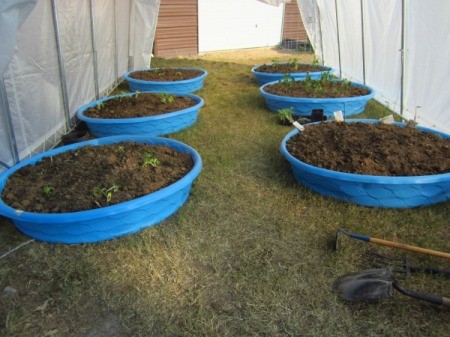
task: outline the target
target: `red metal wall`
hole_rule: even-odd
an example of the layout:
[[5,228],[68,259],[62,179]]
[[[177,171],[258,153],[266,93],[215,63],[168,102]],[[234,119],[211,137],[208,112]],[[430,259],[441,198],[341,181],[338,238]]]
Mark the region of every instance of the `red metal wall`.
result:
[[300,42],[307,42],[308,38],[304,27],[298,7],[297,2],[293,1],[294,2],[286,3],[285,8],[283,30],[283,40],[287,39]]
[[198,55],[198,0],[161,0],[154,43],[154,55],[160,57],[170,57],[194,55]]

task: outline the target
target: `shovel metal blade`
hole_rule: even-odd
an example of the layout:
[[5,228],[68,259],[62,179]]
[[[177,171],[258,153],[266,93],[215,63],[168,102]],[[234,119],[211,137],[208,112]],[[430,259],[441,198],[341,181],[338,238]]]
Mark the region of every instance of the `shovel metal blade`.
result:
[[370,269],[344,275],[340,277],[334,282],[333,287],[340,295],[343,299],[356,302],[359,301],[377,301],[383,298],[388,298],[393,296],[393,283],[395,279],[393,274],[389,270],[383,269]]

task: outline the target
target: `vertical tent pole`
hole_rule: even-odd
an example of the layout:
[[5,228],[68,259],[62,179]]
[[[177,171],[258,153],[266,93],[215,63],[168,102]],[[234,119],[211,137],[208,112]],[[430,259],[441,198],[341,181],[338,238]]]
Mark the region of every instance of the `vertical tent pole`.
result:
[[282,4],[283,8],[283,12],[282,19],[281,30],[280,39],[281,47],[283,47],[282,42],[283,44],[284,27],[285,22],[286,8],[286,4],[284,3]]
[[324,57],[323,42],[322,26],[321,21],[321,14],[320,9],[317,5],[317,2],[315,8],[317,8],[319,15],[318,14],[319,22],[319,27],[320,39],[321,51],[322,65],[326,64],[325,63]]
[[114,17],[115,37],[115,81],[116,85],[118,83],[119,73],[119,69],[118,60],[119,56],[118,47],[118,15],[117,4],[117,0],[114,0]]
[[93,58],[93,63],[94,77],[95,95],[95,99],[99,99],[100,94],[99,93],[98,72],[97,54],[96,37],[95,33],[94,16],[94,1],[90,0],[90,13],[91,35],[92,46]]
[[51,0],[52,7],[53,21],[54,25],[56,46],[57,47],[57,51],[59,70],[60,79],[61,85],[61,89],[65,119],[66,132],[68,132],[71,128],[70,114],[68,100],[68,96],[66,80],[65,73],[64,61],[60,41],[60,32],[58,20],[57,5],[56,0]]
[[404,116],[403,115],[404,113],[404,96],[405,76],[406,54],[406,40],[405,36],[406,26],[406,9],[405,0],[402,0],[402,13],[401,46],[401,76],[400,99],[400,115]]
[[4,115],[4,120],[6,128],[7,135],[8,137],[10,150],[12,154],[14,165],[20,162],[17,144],[12,121],[8,100],[6,89],[3,76],[0,81],[0,99],[2,103]]
[[335,7],[336,23],[337,35],[338,51],[339,69],[339,77],[342,77],[342,71],[341,60],[340,43],[339,24],[338,15],[337,0],[335,0]]
[[128,57],[129,55],[128,62],[128,70],[130,71],[134,69],[134,61],[133,52],[130,50],[135,47],[134,46],[134,37],[135,17],[133,18],[131,17],[133,13],[135,16],[134,5],[134,0],[131,0],[130,3],[129,31],[128,50]]
[[365,58],[365,40],[364,21],[364,0],[360,0],[361,14],[361,30],[362,42],[361,40],[362,46],[362,63],[363,79],[363,83],[366,84],[366,77]]

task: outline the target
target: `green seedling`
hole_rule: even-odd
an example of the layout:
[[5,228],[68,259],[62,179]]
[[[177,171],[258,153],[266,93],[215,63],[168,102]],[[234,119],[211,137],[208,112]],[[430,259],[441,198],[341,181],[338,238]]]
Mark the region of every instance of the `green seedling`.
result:
[[294,70],[298,70],[298,69],[300,65],[299,61],[297,61],[299,60],[295,58],[291,60],[289,60],[288,65],[292,67]]
[[350,90],[351,86],[351,81],[347,79],[344,79],[341,84],[344,91],[347,92]]
[[295,80],[289,73],[285,73],[283,76],[282,81],[281,80],[282,85],[288,92],[292,91],[295,85]]
[[92,191],[93,197],[98,198],[105,197],[107,203],[111,203],[110,202],[114,193],[117,193],[120,189],[119,185],[118,185],[114,182],[112,182],[110,187],[108,188],[95,187]]
[[159,95],[162,103],[165,104],[169,103],[173,103],[174,101],[174,96],[172,94],[160,93]]
[[160,76],[164,76],[165,74],[164,70],[160,68],[154,68],[154,72],[155,70],[156,75]]
[[178,71],[174,73],[176,74],[174,75],[178,76],[182,76],[182,73],[179,71]]
[[144,162],[142,166],[142,168],[144,168],[148,165],[150,165],[154,167],[158,166],[160,163],[159,159],[158,159],[151,154],[149,153],[144,153]]
[[44,196],[48,196],[54,192],[54,188],[49,185],[47,185],[43,187],[43,194]]
[[333,94],[334,96],[338,96],[339,91],[337,87],[334,87],[333,90]]
[[125,147],[123,146],[119,146],[118,149],[118,153],[120,154],[124,154],[125,152]]
[[104,107],[104,102],[99,102],[101,103],[98,103],[96,107],[97,107],[98,110],[102,110]]
[[294,120],[292,116],[294,111],[293,110],[292,106],[291,108],[286,108],[278,110],[278,117],[281,122],[286,123],[292,123]]
[[327,72],[322,73],[320,80],[321,83],[327,83],[331,82],[333,78],[329,71]]
[[321,86],[319,82],[314,88],[314,96],[316,97],[320,97],[325,91],[324,87]]
[[128,93],[124,91],[120,91],[119,95],[116,99],[117,102],[117,100],[121,103],[123,100],[124,99],[128,97],[127,94]]
[[312,62],[313,65],[320,65],[320,60],[316,57],[315,56]]
[[134,96],[136,98],[136,100],[141,92],[137,90],[136,89]]

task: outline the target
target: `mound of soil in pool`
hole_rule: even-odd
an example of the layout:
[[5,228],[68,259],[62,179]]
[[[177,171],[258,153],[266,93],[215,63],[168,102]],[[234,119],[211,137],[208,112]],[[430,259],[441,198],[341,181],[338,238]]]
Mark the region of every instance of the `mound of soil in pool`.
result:
[[193,167],[192,157],[187,153],[181,153],[166,146],[155,146],[131,142],[123,142],[118,144],[99,146],[86,146],[43,159],[34,166],[30,165],[21,168],[8,178],[7,182],[2,194],[2,199],[4,203],[18,210],[41,213],[59,213],[74,212],[98,208],[116,204],[137,198],[156,191],[177,181],[186,175]]
[[204,73],[202,71],[194,69],[188,69],[166,68],[157,68],[153,69],[132,72],[129,76],[134,79],[148,81],[156,81],[161,82],[168,81],[178,81],[192,79],[200,76]]
[[131,96],[122,96],[109,99],[93,107],[87,109],[82,113],[87,117],[105,119],[115,119],[132,118],[145,117],[173,112],[188,108],[196,105],[197,103],[192,98],[181,96],[174,96],[170,94],[139,93]]
[[450,139],[444,139],[436,135],[424,132],[414,128],[383,124],[353,123],[334,123],[309,124],[305,130],[294,136],[287,143],[287,149],[289,153],[301,161],[314,166],[341,172],[385,176],[414,176],[450,173]]
[[283,73],[281,74],[290,73],[318,72],[326,71],[329,69],[327,68],[316,65],[299,63],[300,64],[286,63],[277,63],[273,64],[264,64],[255,69],[257,72],[272,73]]
[[364,96],[370,93],[368,89],[351,85],[346,81],[326,81],[322,82],[318,80],[298,81],[292,81],[290,80],[268,85],[264,87],[264,91],[270,94],[288,97],[311,98],[334,98],[351,97]]

